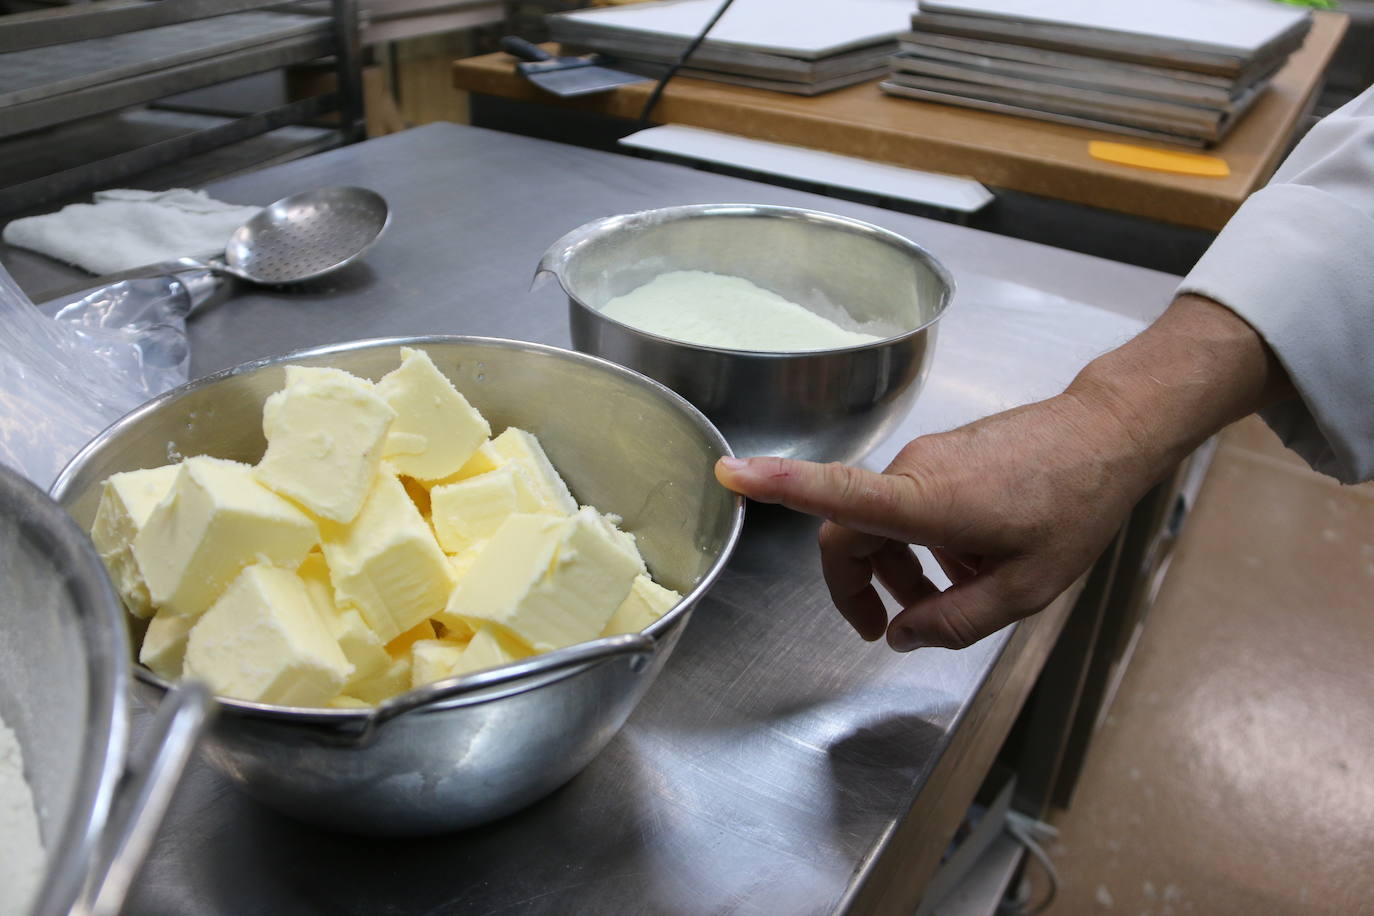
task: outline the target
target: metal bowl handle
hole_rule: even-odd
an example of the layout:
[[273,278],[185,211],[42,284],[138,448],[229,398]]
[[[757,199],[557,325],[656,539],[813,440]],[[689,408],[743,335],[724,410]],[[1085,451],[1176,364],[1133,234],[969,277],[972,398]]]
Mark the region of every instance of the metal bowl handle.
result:
[[137,876],[213,707],[210,692],[199,682],[186,682],[171,691],[159,707],[152,726],[130,758],[116,790],[109,817],[84,892],[70,912],[82,916],[114,916],[120,911],[133,881]]
[[360,741],[378,726],[403,714],[478,692],[533,677],[589,664],[624,655],[651,656],[658,650],[654,637],[641,633],[607,637],[515,662],[505,666],[433,683],[407,692],[385,701],[369,716],[367,726],[358,736]]

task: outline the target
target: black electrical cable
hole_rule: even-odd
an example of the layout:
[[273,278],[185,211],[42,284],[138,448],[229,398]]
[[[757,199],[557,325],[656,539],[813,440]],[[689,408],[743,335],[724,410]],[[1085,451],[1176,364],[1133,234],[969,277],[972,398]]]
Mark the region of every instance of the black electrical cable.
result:
[[735,0],[723,0],[722,4],[677,60],[659,80],[641,112],[638,123],[638,129],[648,128],[650,115],[668,83],[698,48],[721,17]]

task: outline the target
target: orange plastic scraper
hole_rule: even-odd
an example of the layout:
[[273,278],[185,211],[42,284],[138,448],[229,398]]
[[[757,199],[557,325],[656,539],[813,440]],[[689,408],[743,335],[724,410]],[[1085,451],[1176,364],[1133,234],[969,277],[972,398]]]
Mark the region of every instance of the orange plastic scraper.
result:
[[1182,174],[1215,177],[1225,177],[1231,173],[1226,161],[1219,157],[1196,153],[1157,149],[1116,142],[1089,141],[1089,152],[1092,157],[1100,160],[1143,168]]

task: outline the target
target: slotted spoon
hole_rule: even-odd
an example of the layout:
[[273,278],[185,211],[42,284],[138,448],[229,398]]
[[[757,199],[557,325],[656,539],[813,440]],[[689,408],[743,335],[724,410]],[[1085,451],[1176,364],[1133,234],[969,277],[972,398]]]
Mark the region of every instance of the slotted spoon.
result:
[[361,187],[330,187],[295,194],[269,205],[232,234],[222,258],[196,259],[197,266],[259,284],[278,285],[297,283],[319,278],[353,263],[375,242],[390,221],[386,201],[377,193]]
[[331,187],[299,193],[273,203],[233,232],[222,256],[194,258],[186,257],[106,277],[102,286],[55,294],[42,306],[45,311],[69,321],[106,326],[124,324],[134,315],[142,323],[184,319],[208,303],[221,301],[230,284],[221,279],[227,275],[261,285],[289,285],[322,277],[357,261],[377,239],[389,223],[388,205],[378,193],[359,187]]

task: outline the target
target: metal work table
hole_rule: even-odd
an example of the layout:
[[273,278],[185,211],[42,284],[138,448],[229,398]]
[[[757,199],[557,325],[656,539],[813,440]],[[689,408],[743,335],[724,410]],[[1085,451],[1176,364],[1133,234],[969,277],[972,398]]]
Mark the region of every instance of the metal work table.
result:
[[[589,768],[553,796],[506,820],[461,834],[410,840],[380,840],[329,834],[282,818],[242,797],[206,766],[192,766],[132,898],[128,912],[180,914],[385,913],[816,913],[840,911],[909,913],[1044,661],[1073,596],[1067,594],[1042,615],[963,651],[925,650],[905,656],[860,641],[830,608],[814,548],[815,522],[783,511],[751,507],[742,544],[721,581],[697,609],[672,660],[624,730]],[[546,246],[571,227],[605,214],[688,202],[741,201],[809,206],[868,219],[922,243],[950,267],[960,288],[942,327],[929,383],[900,433],[869,457],[869,466],[881,467],[907,439],[1056,392],[1090,358],[1125,338],[1166,303],[1174,281],[1170,276],[945,224],[678,167],[468,128],[435,124],[212,185],[215,197],[260,204],[309,187],[349,182],[384,193],[394,209],[394,225],[362,264],[312,290],[289,292],[249,289],[191,322],[195,375],[257,357],[350,338],[427,333],[459,333],[523,338],[567,346],[566,306],[556,286],[529,291],[531,269]],[[6,265],[34,295],[73,277],[26,253],[2,250]]]

